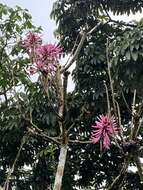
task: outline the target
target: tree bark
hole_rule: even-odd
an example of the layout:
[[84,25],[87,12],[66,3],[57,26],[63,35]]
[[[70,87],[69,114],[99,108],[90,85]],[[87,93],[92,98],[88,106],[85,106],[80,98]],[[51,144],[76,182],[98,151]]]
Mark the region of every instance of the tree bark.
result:
[[65,164],[66,160],[67,152],[68,147],[67,144],[62,144],[61,147],[60,152],[58,165],[57,169],[56,174],[54,185],[54,186],[53,190],[61,190],[62,182],[62,180],[64,172]]

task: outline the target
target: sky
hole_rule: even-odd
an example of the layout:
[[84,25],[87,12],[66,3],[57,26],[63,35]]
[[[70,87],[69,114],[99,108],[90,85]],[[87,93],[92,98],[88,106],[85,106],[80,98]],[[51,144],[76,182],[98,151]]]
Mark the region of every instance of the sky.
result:
[[55,30],[56,26],[55,21],[50,19],[50,15],[52,8],[53,4],[55,0],[0,0],[0,2],[5,4],[11,7],[13,7],[17,5],[23,8],[24,8],[28,9],[30,14],[31,14],[33,19],[33,23],[37,26],[42,26],[43,30],[44,39],[49,43],[55,43],[56,41],[55,37],[54,39],[53,31]]
[[[9,6],[13,7],[16,5],[20,6],[23,8],[24,8],[28,9],[33,18],[34,23],[38,26],[42,26],[42,27],[44,31],[43,33],[44,37],[47,41],[48,42],[53,42],[53,44],[56,40],[54,37],[53,33],[56,27],[55,21],[50,19],[50,14],[52,9],[53,3],[56,1],[54,0],[1,0],[1,3],[7,4]],[[127,21],[136,20],[140,20],[141,17],[143,17],[143,13],[137,13],[136,15],[132,15],[128,16],[127,15],[119,16],[112,16],[116,19],[119,20]]]
[[[45,42],[50,43],[54,43],[56,42],[56,38],[55,40],[53,33],[56,28],[56,24],[55,21],[50,19],[50,14],[52,10],[53,2],[54,4],[55,0],[0,0],[2,4],[3,3],[9,5],[7,6],[13,7],[17,5],[23,8],[24,8],[28,9],[30,14],[31,14],[33,19],[33,23],[37,26],[42,26],[43,30],[43,37]],[[138,21],[143,17],[143,13],[137,13],[136,15],[132,15],[128,16],[127,15],[119,16],[113,16],[111,17],[117,20],[122,20],[127,22],[132,20],[136,20]],[[74,88],[74,84],[70,75],[69,80],[68,91],[72,91]],[[74,66],[71,68],[71,72],[73,70]],[[61,61],[65,63],[65,59]]]

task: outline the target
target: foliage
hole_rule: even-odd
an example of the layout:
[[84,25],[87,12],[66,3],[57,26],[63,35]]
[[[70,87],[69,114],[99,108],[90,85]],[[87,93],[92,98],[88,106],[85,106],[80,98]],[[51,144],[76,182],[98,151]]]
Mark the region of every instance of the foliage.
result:
[[[142,2],[131,2],[129,6],[129,1],[124,2],[116,1],[111,5],[110,2],[86,1],[57,1],[53,7],[53,11],[51,15],[57,22],[58,26],[55,35],[59,38],[60,42],[67,52],[71,52],[75,42],[78,44],[80,37],[78,33],[93,27],[99,22],[109,20],[109,24],[101,24],[100,29],[92,33],[86,40],[76,62],[76,67],[73,73],[74,80],[76,84],[76,88],[75,91],[83,102],[82,105],[87,110],[79,121],[76,132],[76,138],[84,139],[88,139],[90,131],[89,127],[94,122],[96,114],[107,113],[106,91],[104,83],[106,80],[106,84],[109,90],[110,88],[107,64],[107,46],[109,46],[109,59],[111,66],[111,71],[115,94],[115,99],[119,102],[121,113],[121,120],[127,140],[129,136],[131,118],[131,114],[134,90],[137,90],[136,100],[138,105],[142,105],[142,35],[142,21],[129,24],[122,22],[117,22],[112,20],[107,13],[110,9],[115,13],[121,14],[126,13],[135,12],[141,8]],[[94,149],[86,148],[82,145],[79,145],[77,149],[75,145],[71,158],[77,154],[80,161],[76,165],[81,165],[82,173],[80,173],[80,168],[73,167],[77,169],[77,173],[79,176],[75,183],[85,188],[91,187],[98,188],[106,181],[107,186],[112,183],[113,178],[118,175],[121,169],[123,161],[122,153],[118,150],[116,151],[112,147],[113,153],[112,155],[110,151],[106,154],[104,153],[100,159],[98,150],[95,145]],[[126,178],[125,189],[141,189],[141,185],[139,181],[136,183],[132,182],[132,177],[138,175],[128,172],[127,175],[131,177]],[[138,3],[140,4],[139,9],[135,9],[138,7]],[[142,136],[142,131],[140,131],[140,135]],[[139,110],[137,106],[135,110]],[[109,93],[111,96],[111,89]],[[109,42],[107,44],[107,38]],[[139,106],[141,110],[143,108]],[[94,162],[92,159],[94,156]],[[74,160],[79,160],[75,158]]]
[[[10,8],[0,3],[0,19],[1,17],[0,29],[1,33],[0,42],[0,90],[1,101],[0,108],[1,115],[0,120],[0,166],[1,170],[0,175],[1,180],[0,184],[3,185],[6,179],[7,173],[14,161],[21,144],[22,139],[24,138],[26,142],[23,147],[19,158],[16,165],[10,182],[10,186],[14,186],[18,189],[30,189],[30,185],[35,189],[41,189],[41,183],[44,189],[49,181],[53,181],[52,177],[47,173],[53,173],[54,169],[54,164],[53,155],[55,152],[46,149],[48,142],[39,137],[34,138],[28,135],[27,127],[31,126],[29,119],[30,112],[32,112],[33,118],[33,122],[38,124],[43,129],[48,130],[49,125],[49,133],[51,134],[50,130],[51,124],[55,125],[56,120],[48,101],[43,92],[40,82],[34,82],[32,83],[30,78],[27,74],[26,70],[30,62],[23,49],[21,46],[21,38],[29,31],[40,32],[41,28],[35,27],[32,23],[32,19],[27,10],[24,10],[17,6],[15,9]],[[52,158],[53,164],[47,169]],[[43,170],[43,163],[45,166],[45,170]],[[56,133],[56,129],[51,132]],[[53,145],[50,143],[49,147]],[[49,159],[45,161],[46,158],[50,158]],[[24,169],[28,167],[29,169]]]
[[[80,52],[76,61],[76,67],[73,72],[73,76],[76,86],[75,90],[66,94],[66,110],[64,113],[64,125],[69,132],[69,147],[66,164],[62,187],[62,190],[83,188],[98,189],[102,186],[109,187],[121,170],[127,154],[131,155],[130,164],[135,165],[132,155],[135,150],[142,145],[142,138],[135,139],[135,147],[129,140],[129,135],[131,128],[133,95],[136,88],[136,106],[135,111],[141,110],[140,114],[137,121],[142,117],[142,61],[143,63],[142,41],[143,25],[141,20],[139,23],[131,23],[128,25],[123,22],[114,22],[109,16],[107,10],[119,14],[141,11],[143,4],[141,0],[132,1],[128,0],[124,1],[119,1],[65,0],[58,0],[54,5],[51,16],[57,21],[58,27],[55,33],[66,53],[70,53],[74,45],[77,47],[83,32],[88,31],[100,22],[100,27],[87,37]],[[0,184],[4,185],[9,168],[11,168],[23,141],[25,142],[10,179],[10,187],[15,187],[20,190],[27,189],[39,190],[48,188],[52,189],[60,147],[52,141],[47,140],[47,137],[56,137],[61,140],[59,126],[59,118],[57,117],[59,102],[57,93],[52,85],[48,87],[48,97],[43,88],[42,80],[45,79],[41,73],[37,77],[33,82],[27,72],[30,62],[29,58],[21,46],[21,41],[24,35],[30,30],[38,33],[42,30],[34,26],[32,23],[31,17],[27,11],[17,7],[13,9],[1,4],[0,5],[0,17],[2,21],[0,25],[1,35],[0,42],[0,90],[1,102],[0,109],[1,113],[0,122]],[[73,143],[77,141],[81,142],[89,140],[91,132],[91,127],[95,122],[97,115],[108,113],[107,104],[105,81],[109,92],[111,105],[113,114],[112,90],[111,92],[108,68],[108,63],[110,65],[115,97],[120,106],[121,114],[121,121],[124,129],[125,145],[120,139],[119,144],[120,148],[112,141],[111,149],[105,152],[100,152],[100,144],[82,143]],[[116,189],[128,189],[142,189],[141,181],[138,173],[134,173],[127,171],[124,176],[124,183],[119,179]],[[40,130],[38,134],[33,131],[38,126]],[[140,137],[143,137],[142,128],[140,128]],[[25,166],[30,166],[26,171]]]

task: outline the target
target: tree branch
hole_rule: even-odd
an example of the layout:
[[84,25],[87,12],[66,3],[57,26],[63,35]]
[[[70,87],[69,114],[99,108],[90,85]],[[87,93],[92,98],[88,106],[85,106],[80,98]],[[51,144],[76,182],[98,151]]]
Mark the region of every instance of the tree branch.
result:
[[[74,62],[77,58],[82,48],[84,43],[87,36],[90,35],[101,26],[102,23],[100,22],[95,26],[90,30],[91,31],[85,32],[86,31],[82,32],[82,36],[80,41],[73,55],[73,56],[69,62],[61,71],[63,74],[63,72],[68,70],[69,68]],[[107,24],[106,22],[105,24]]]
[[70,138],[68,142],[71,143],[84,144],[92,144],[92,142],[91,141],[87,141],[75,140],[70,140]]
[[123,176],[125,173],[128,167],[128,161],[125,160],[122,168],[119,174],[114,180],[110,186],[107,190],[114,190],[118,187],[115,186],[120,182],[121,179],[123,181],[124,176],[123,178]]
[[38,126],[33,123],[32,115],[32,111],[30,109],[30,119],[25,119],[30,122],[30,124],[34,127],[32,128],[28,127],[27,129],[29,130],[27,131],[34,135],[43,137],[44,138],[49,141],[51,141],[55,143],[60,144],[60,143],[57,139],[57,137],[51,137],[47,135],[39,128],[38,127]]
[[111,110],[109,96],[108,89],[105,81],[104,84],[106,92],[107,103],[108,111],[109,116],[111,116]]
[[[131,124],[131,128],[130,139],[134,139],[135,130],[136,130],[138,123],[136,119],[136,115],[137,116],[135,112],[136,112],[135,108],[136,100],[136,90],[134,90],[133,100],[132,107],[132,113]],[[138,119],[139,121],[139,118]]]
[[109,45],[108,40],[107,38],[106,54],[107,62],[108,73],[110,85],[112,99],[114,114],[117,121],[117,113],[115,99],[114,92],[113,81],[111,75],[111,64],[109,58],[108,43]]
[[139,157],[135,155],[134,158],[134,160],[136,164],[138,171],[138,175],[139,173],[141,183],[143,183],[143,172],[141,164]]
[[51,141],[57,144],[61,144],[60,141],[56,140],[59,138],[55,137],[51,137],[47,135],[43,132],[42,131],[41,129],[37,128],[32,128],[28,127],[27,130],[28,128],[28,132],[36,136],[39,136],[49,141]]
[[20,147],[18,151],[15,159],[11,168],[8,173],[5,183],[3,188],[4,190],[8,190],[9,188],[9,179],[14,171],[15,167],[16,164],[18,160],[22,149],[24,144],[25,144],[25,136],[22,137],[24,138],[22,138]]

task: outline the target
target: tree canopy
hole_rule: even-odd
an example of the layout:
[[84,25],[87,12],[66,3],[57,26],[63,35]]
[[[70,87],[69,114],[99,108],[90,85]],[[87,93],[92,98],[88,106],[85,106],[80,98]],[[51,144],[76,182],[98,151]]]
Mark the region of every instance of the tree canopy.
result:
[[[42,49],[35,50],[31,48],[28,55],[22,44],[23,40],[28,32],[35,33],[37,37],[42,31],[40,27],[35,27],[32,23],[32,18],[26,9],[24,10],[17,6],[14,10],[0,3],[0,17],[2,22],[0,24],[0,93],[1,102],[0,107],[1,112],[0,121],[0,184],[3,187],[7,181],[7,190],[14,188],[17,190],[29,189],[36,190],[56,189],[55,177],[60,166],[61,151],[65,152],[65,165],[61,189],[65,190],[69,189],[76,190],[80,188],[87,189],[126,189],[135,190],[142,189],[143,174],[140,159],[142,156],[143,133],[142,129],[143,105],[142,91],[143,87],[143,47],[142,43],[143,39],[143,21],[126,23],[112,19],[110,12],[114,14],[126,14],[135,13],[142,10],[143,2],[138,0],[133,1],[129,0],[112,1],[98,0],[59,0],[54,3],[51,17],[55,19],[57,23],[57,29],[54,34],[58,39],[63,52],[69,56],[69,61],[65,66],[60,65],[60,60],[56,60],[56,64],[54,74],[50,75],[34,60],[39,58],[39,51],[41,54]],[[117,139],[113,130],[110,149],[104,151],[100,143],[91,144],[91,138],[92,128],[100,114],[107,115],[114,115],[119,129]],[[74,62],[76,66],[72,74],[75,84],[75,88],[73,92],[67,92],[68,69]],[[30,72],[40,71],[35,77],[33,81],[28,72],[34,62],[36,62],[36,71],[34,66]],[[137,166],[137,172],[129,171],[127,166]],[[54,59],[48,59],[49,62]]]

